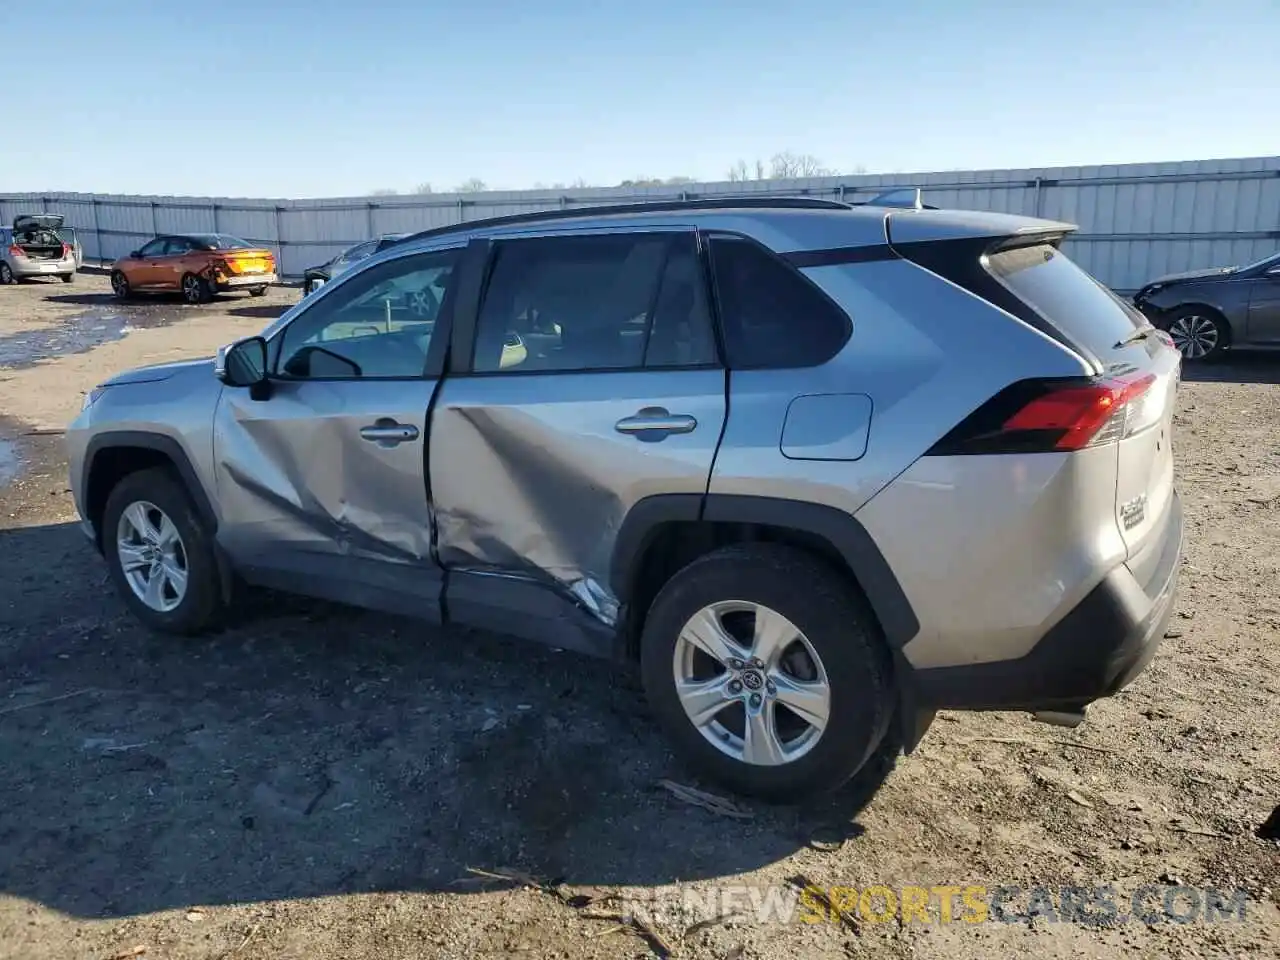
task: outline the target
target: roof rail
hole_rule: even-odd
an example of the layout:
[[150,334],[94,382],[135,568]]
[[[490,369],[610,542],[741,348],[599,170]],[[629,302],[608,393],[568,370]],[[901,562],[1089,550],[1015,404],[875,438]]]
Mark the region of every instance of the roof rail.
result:
[[583,217],[628,214],[691,211],[710,209],[801,209],[848,210],[852,208],[849,203],[808,197],[782,197],[753,196],[747,197],[701,198],[682,200],[644,201],[632,203],[565,208],[465,221],[406,235],[393,243],[397,245],[428,238],[471,230],[477,227],[494,227]]

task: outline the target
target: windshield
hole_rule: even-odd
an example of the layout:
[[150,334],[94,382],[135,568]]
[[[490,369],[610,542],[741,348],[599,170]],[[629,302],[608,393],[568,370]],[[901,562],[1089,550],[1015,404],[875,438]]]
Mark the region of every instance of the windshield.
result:
[[191,238],[206,250],[223,250],[246,249],[256,246],[243,239],[231,235],[221,234],[209,234],[207,235],[196,235]]
[[1237,269],[1240,271],[1247,271],[1257,269],[1267,269],[1273,266],[1280,267],[1280,253],[1273,253],[1265,258]]

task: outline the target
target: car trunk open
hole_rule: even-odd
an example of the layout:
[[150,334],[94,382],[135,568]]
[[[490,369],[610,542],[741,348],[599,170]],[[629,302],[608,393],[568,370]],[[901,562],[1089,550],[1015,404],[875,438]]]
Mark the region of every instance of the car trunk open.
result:
[[35,260],[60,260],[71,252],[58,231],[63,226],[64,218],[57,215],[20,215],[15,218],[13,226],[13,242],[27,258]]

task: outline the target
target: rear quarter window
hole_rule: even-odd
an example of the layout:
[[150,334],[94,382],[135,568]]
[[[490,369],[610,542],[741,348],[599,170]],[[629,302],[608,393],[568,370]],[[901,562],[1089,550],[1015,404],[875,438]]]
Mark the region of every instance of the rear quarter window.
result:
[[826,363],[845,345],[851,333],[851,323],[844,311],[798,271],[755,242],[739,237],[715,236],[709,244],[728,366],[733,369],[810,367]]
[[1002,250],[986,255],[987,270],[1017,297],[1081,346],[1098,355],[1109,353],[1138,328],[1146,325],[1146,321],[1108,289],[1075,264],[1060,250],[1049,244],[1037,244]]

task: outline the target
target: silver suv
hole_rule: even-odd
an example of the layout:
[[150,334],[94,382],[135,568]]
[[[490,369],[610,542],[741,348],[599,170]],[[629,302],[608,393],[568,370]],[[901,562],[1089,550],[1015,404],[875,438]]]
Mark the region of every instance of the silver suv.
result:
[[1170,433],[1181,359],[1169,340],[1058,250],[1071,225],[992,214],[761,198],[616,207],[469,222],[405,238],[300,302],[259,335],[226,347],[217,359],[149,367],[120,374],[92,391],[68,433],[72,485],[83,524],[128,606],[153,629],[184,634],[211,628],[245,582],[524,638],[638,664],[654,713],[681,753],[706,775],[742,792],[782,800],[841,785],[885,750],[913,749],[938,708],[1030,711],[1066,724],[1137,676],[1154,652],[1172,608],[1184,525],[1173,476]]

